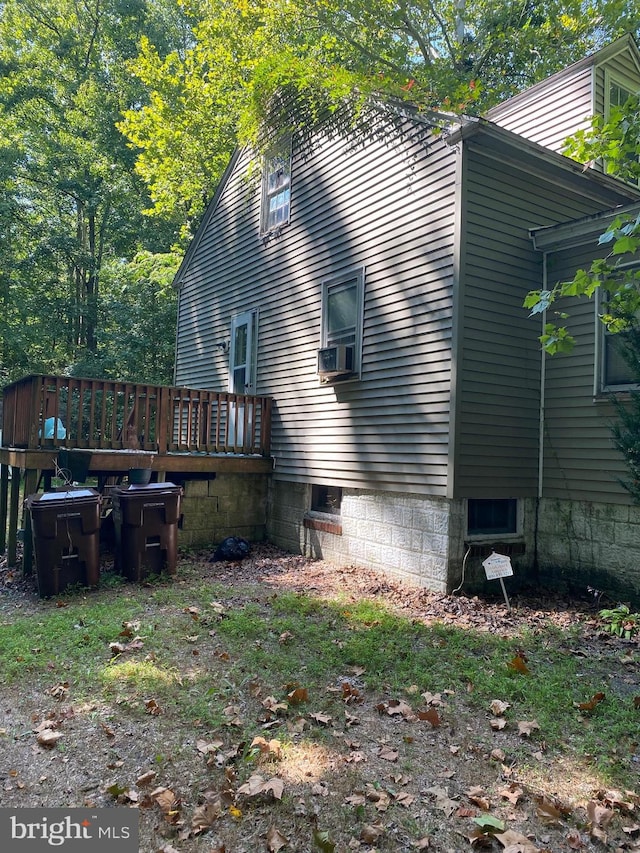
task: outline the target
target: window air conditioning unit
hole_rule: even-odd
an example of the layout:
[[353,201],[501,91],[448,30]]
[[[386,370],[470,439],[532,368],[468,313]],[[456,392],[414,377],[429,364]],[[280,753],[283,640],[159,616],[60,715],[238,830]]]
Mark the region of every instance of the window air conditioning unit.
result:
[[322,348],[318,350],[318,373],[321,378],[329,378],[354,373],[354,347],[346,345],[335,345]]

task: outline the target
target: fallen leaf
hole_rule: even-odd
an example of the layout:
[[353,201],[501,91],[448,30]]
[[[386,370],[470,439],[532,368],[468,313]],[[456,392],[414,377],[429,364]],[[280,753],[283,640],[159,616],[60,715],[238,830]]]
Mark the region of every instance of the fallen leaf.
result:
[[143,787],[149,784],[154,780],[157,775],[156,771],[150,770],[143,774],[138,777],[136,781],[136,786]]
[[308,692],[307,688],[297,687],[288,693],[287,697],[288,701],[292,704],[298,704],[308,701]]
[[166,814],[174,811],[179,804],[179,801],[173,791],[165,787],[162,786],[155,789],[148,797],[158,804],[162,811]]
[[494,716],[500,716],[504,714],[506,710],[510,707],[510,704],[494,698],[490,704],[490,709]]
[[506,718],[502,717],[497,717],[490,721],[491,728],[495,730],[501,730],[505,728],[507,724]]
[[429,722],[433,728],[439,727],[441,723],[441,720],[438,712],[434,706],[425,711],[418,711],[417,716],[419,720]]
[[217,752],[224,744],[224,741],[218,739],[213,741],[207,741],[199,738],[196,742],[196,747],[198,751],[205,755]]
[[490,808],[490,801],[483,788],[479,786],[474,786],[467,791],[466,794],[470,801],[483,810],[488,812]]
[[511,830],[507,830],[504,832],[496,833],[494,837],[502,844],[505,849],[504,853],[533,853],[540,853],[539,848],[534,845],[526,836]]
[[605,698],[605,694],[603,692],[599,692],[594,695],[591,700],[581,703],[574,703],[574,706],[580,710],[589,712],[594,710]]
[[435,798],[435,807],[443,811],[447,817],[450,817],[460,804],[450,798],[448,793],[448,789],[444,788],[433,787],[426,790],[426,793],[432,794]]
[[579,830],[572,830],[567,834],[566,840],[568,845],[571,850],[579,850],[585,846],[583,842]]
[[328,715],[320,713],[310,714],[309,713],[309,717],[314,720],[318,723],[324,725],[328,725],[331,721],[332,718]]
[[507,800],[516,806],[523,794],[523,790],[513,783],[510,787],[499,792],[502,798]]
[[537,798],[536,816],[544,822],[550,824],[558,823],[562,817],[562,812],[556,805],[547,798],[545,796]]
[[145,703],[146,712],[154,716],[158,716],[162,713],[161,709],[157,702],[153,699],[148,699]]
[[284,783],[281,779],[274,777],[266,781],[259,774],[253,774],[248,781],[238,788],[237,793],[252,797],[265,793],[270,793],[277,799],[281,799],[284,788]]
[[526,660],[524,656],[518,653],[508,664],[508,668],[513,670],[522,674],[529,674],[530,671],[526,664]]
[[270,853],[277,853],[282,847],[286,846],[289,842],[288,838],[281,833],[273,824],[267,832],[267,847]]
[[529,737],[534,730],[541,729],[538,723],[535,719],[530,721],[519,721],[517,725],[518,725],[518,734],[522,737]]
[[194,809],[191,826],[193,834],[198,834],[207,830],[212,826],[214,822],[220,818],[223,813],[223,807],[222,803],[219,799],[218,801],[209,802]]
[[257,746],[262,754],[273,758],[280,759],[281,755],[282,745],[280,741],[276,739],[272,739],[268,741],[263,736],[256,736],[251,743],[251,747]]
[[264,778],[257,774],[253,774],[245,783],[238,788],[237,793],[245,795],[249,797],[257,796],[258,794],[262,793],[265,782]]
[[58,740],[63,736],[61,732],[52,730],[48,728],[39,732],[36,738],[39,744],[45,747],[50,748],[54,747]]
[[393,762],[397,761],[399,755],[398,751],[394,750],[389,747],[385,746],[381,746],[376,750],[376,754],[382,759],[388,761]]
[[284,784],[283,780],[277,777],[273,777],[264,784],[263,789],[263,793],[271,793],[275,799],[281,800],[284,789]]
[[486,814],[473,818],[473,821],[484,830],[491,832],[497,831],[502,832],[505,828],[505,823],[499,819],[490,814]]
[[384,833],[384,827],[380,824],[368,824],[363,826],[360,835],[360,840],[367,844],[371,845],[375,844]]
[[420,839],[414,842],[412,846],[416,847],[419,850],[425,850],[429,848],[430,844],[430,840],[428,836],[425,836]]
[[321,853],[335,853],[335,844],[331,839],[328,830],[320,830],[314,827],[313,834],[313,839],[315,844],[321,851]]

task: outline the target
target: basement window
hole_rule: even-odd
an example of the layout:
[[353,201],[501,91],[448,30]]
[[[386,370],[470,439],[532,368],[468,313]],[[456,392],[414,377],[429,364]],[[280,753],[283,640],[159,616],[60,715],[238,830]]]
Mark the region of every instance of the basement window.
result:
[[469,499],[467,507],[467,533],[468,537],[477,536],[513,535],[518,533],[517,516],[517,499]]
[[311,508],[312,512],[319,512],[334,515],[340,515],[342,498],[342,488],[337,486],[317,485],[312,485]]

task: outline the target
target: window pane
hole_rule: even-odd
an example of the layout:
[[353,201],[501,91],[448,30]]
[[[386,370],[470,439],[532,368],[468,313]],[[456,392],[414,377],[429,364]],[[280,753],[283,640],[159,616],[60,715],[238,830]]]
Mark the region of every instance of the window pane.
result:
[[247,339],[248,331],[246,323],[236,327],[234,343],[234,350],[236,362],[243,363],[247,360]]
[[605,387],[634,384],[635,381],[631,375],[631,371],[629,366],[621,353],[621,346],[623,339],[619,335],[604,334],[604,357],[603,382]]
[[357,287],[355,281],[352,285],[329,291],[327,302],[327,330],[330,336],[337,334],[346,330],[355,328],[357,321]]
[[515,534],[517,530],[517,499],[468,499],[468,520],[467,525],[468,535],[484,535]]
[[632,94],[629,90],[616,83],[611,82],[610,86],[609,95],[610,106],[623,106]]
[[342,487],[314,485],[312,487],[312,501],[311,508],[313,511],[329,513],[336,515],[340,515],[342,496]]

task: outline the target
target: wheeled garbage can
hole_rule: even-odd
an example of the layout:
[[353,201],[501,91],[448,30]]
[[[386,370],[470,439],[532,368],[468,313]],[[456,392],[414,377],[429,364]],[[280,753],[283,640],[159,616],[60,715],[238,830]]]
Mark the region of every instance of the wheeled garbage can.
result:
[[27,507],[30,512],[38,591],[41,597],[50,597],[64,591],[67,587],[77,584],[88,587],[98,586],[100,574],[99,549],[100,514],[101,495],[93,488],[81,488],[30,495],[27,499]]
[[116,540],[115,567],[130,580],[140,582],[150,575],[165,572],[172,575],[176,573],[177,563],[177,539],[182,489],[170,482],[163,482],[115,488],[112,492],[112,506]]

